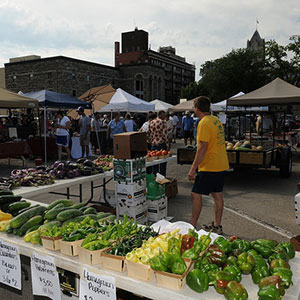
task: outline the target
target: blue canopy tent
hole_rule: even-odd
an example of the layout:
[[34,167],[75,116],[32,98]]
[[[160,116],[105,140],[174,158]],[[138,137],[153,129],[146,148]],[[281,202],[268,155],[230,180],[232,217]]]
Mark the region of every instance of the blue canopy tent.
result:
[[47,150],[46,123],[46,116],[47,108],[76,108],[80,106],[82,106],[87,109],[91,109],[91,104],[83,101],[71,96],[47,90],[40,90],[40,91],[25,93],[24,96],[38,100],[39,108],[43,107],[44,109],[44,135],[45,163],[47,163]]

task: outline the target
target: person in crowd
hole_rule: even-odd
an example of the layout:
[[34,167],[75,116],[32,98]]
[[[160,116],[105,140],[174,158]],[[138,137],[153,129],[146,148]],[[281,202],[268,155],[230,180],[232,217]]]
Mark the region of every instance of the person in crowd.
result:
[[192,141],[193,135],[192,136],[193,125],[194,121],[189,111],[187,111],[185,116],[183,117],[182,122],[182,129],[184,136],[184,142],[186,147],[188,139],[190,140],[190,145],[192,145]]
[[91,122],[89,116],[87,116],[84,112],[84,107],[80,106],[77,110],[77,111],[80,116],[78,126],[79,124],[80,134],[80,143],[82,150],[82,158],[84,158],[86,154],[87,159],[89,155],[90,131],[91,129]]
[[56,120],[55,124],[56,132],[56,143],[58,147],[58,160],[62,161],[62,148],[63,146],[67,154],[68,160],[70,160],[70,155],[69,142],[70,138],[69,134],[70,124],[70,119],[66,116],[64,115],[63,111],[58,111],[56,115]]
[[124,122],[126,129],[127,132],[131,132],[134,131],[135,123],[133,119],[131,117],[129,113],[127,114],[126,115],[126,120]]
[[123,120],[120,120],[120,114],[119,112],[115,112],[114,117],[114,119],[109,122],[107,132],[107,137],[110,153],[113,153],[113,138],[115,134],[119,134],[127,131],[126,130],[125,124]]
[[[151,149],[160,151],[161,150],[168,150],[167,143],[167,128],[165,118],[165,113],[164,111],[159,111],[158,116],[158,117],[149,123],[149,133],[151,136]],[[157,172],[165,176],[166,174],[166,163],[161,164],[153,166],[153,173],[156,175]]]
[[173,128],[174,128],[172,119],[170,119],[170,115],[168,114],[166,114],[166,116],[165,121],[166,119],[167,133],[168,146],[169,150],[171,148],[171,144],[173,139]]
[[176,129],[176,136],[177,138],[181,138],[183,137],[182,132],[182,113],[178,113],[178,123]]
[[175,143],[176,143],[177,129],[177,127],[179,123],[179,118],[173,113],[171,113],[171,117],[173,124],[173,133],[172,142]]
[[140,129],[139,131],[142,132],[146,132],[147,134],[147,149],[150,150],[151,150],[151,136],[149,132],[149,126],[150,122],[156,118],[157,117],[156,113],[152,113],[148,115],[148,121],[144,122],[144,123]]
[[100,132],[102,125],[101,116],[99,112],[94,113],[94,117],[91,122],[91,142],[93,146],[95,152],[96,154],[98,149],[100,150],[101,145],[100,142],[101,137],[100,136]]
[[195,123],[194,129],[193,131],[193,135],[195,143],[195,147],[197,147],[197,128],[200,121],[200,118],[197,117]]
[[273,123],[272,116],[269,114],[265,114],[267,115],[259,116],[258,116],[256,124],[256,130],[258,134],[262,135],[269,134],[269,132],[273,130]]
[[210,114],[210,107],[211,103],[209,97],[199,96],[194,101],[194,109],[196,116],[200,118],[197,130],[197,151],[188,175],[188,179],[194,182],[191,195],[192,195],[192,214],[191,223],[195,228],[201,212],[202,206],[202,195],[207,195],[211,194],[214,199],[215,211],[215,217],[213,223],[208,225],[203,225],[203,228],[208,231],[212,230],[214,232],[222,235],[223,231],[221,223],[224,205],[224,201],[222,196],[224,181],[224,171],[228,169],[229,167],[228,159],[225,146],[225,139],[224,130],[222,125],[218,118]]

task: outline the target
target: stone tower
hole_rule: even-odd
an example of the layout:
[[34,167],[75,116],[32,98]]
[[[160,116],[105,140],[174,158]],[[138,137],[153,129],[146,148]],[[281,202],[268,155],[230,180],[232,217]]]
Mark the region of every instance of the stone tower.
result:
[[247,40],[247,49],[252,49],[250,50],[257,51],[264,50],[265,42],[265,40],[261,38],[259,33],[256,29],[251,39],[249,40]]

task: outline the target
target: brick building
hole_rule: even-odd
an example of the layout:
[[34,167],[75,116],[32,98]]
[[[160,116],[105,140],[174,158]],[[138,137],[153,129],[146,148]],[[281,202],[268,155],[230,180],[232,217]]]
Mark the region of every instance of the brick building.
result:
[[134,31],[122,33],[122,52],[120,52],[120,43],[115,41],[115,66],[113,67],[63,56],[59,56],[44,58],[35,55],[10,59],[9,63],[5,63],[5,78],[6,88],[15,92],[27,92],[45,89],[74,96],[80,96],[90,88],[106,84],[111,84],[116,88],[120,87],[130,93],[142,99],[149,101],[157,98],[170,103],[178,103],[180,89],[195,80],[195,66],[186,62],[184,58],[175,54],[175,48],[171,47],[160,47],[158,52],[148,49],[148,33],[142,30],[135,29]]

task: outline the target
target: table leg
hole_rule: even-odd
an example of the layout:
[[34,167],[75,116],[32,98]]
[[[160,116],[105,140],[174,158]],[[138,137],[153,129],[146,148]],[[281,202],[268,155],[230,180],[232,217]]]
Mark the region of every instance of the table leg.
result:
[[81,204],[83,200],[82,197],[82,184],[79,184],[79,196],[80,202]]
[[70,199],[70,189],[71,188],[67,187],[67,199]]

